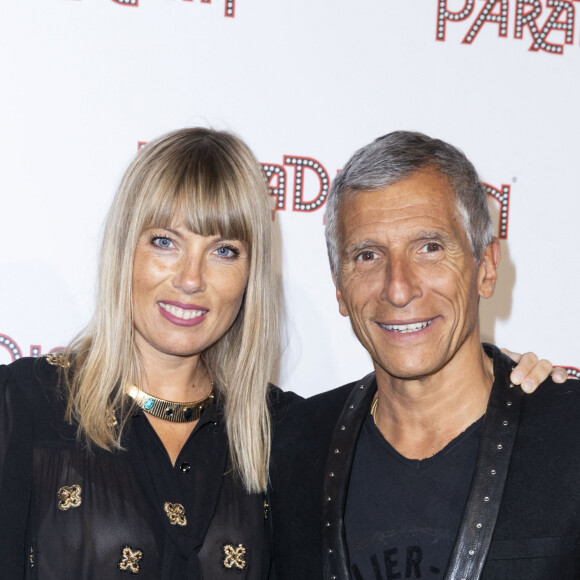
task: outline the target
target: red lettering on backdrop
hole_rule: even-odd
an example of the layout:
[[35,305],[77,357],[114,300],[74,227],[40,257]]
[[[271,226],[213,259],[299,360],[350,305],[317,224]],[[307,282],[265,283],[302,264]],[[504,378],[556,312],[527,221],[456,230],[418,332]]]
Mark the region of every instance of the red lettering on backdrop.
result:
[[[575,8],[574,3],[580,0],[510,0],[492,0],[482,0],[483,5],[471,23],[462,41],[463,44],[472,44],[485,23],[493,23],[498,24],[498,37],[508,37],[508,29],[509,11],[511,6],[514,13],[514,39],[524,39],[524,31],[528,32],[532,42],[528,49],[533,52],[542,51],[554,54],[562,54],[564,45],[574,43],[575,15]],[[450,9],[449,4],[454,5],[452,0],[438,0],[437,26],[436,37],[437,41],[446,41],[447,23],[457,23],[465,21],[472,17],[475,11],[475,0],[465,0],[456,12]],[[561,32],[563,42],[558,43],[548,37],[557,32]]]
[[[325,203],[329,188],[330,182],[327,172],[320,162],[310,157],[304,157],[284,156],[284,165],[295,165],[294,197],[293,210],[310,212],[318,209]],[[304,199],[304,184],[305,170],[310,170],[315,172],[320,182],[320,186],[317,195],[309,201]]]
[[[10,355],[12,361],[20,359],[23,355],[22,350],[15,340],[6,334],[0,334],[0,346],[6,349]],[[30,345],[30,357],[37,357],[42,355],[42,347],[39,345]],[[55,353],[64,350],[64,347],[60,346],[51,349],[48,353]]]
[[[485,22],[499,23],[499,36],[503,37],[507,36],[508,12],[508,0],[488,0],[484,6],[466,35],[462,42],[467,44],[471,44]],[[499,13],[493,11],[498,5]]]
[[498,202],[500,209],[498,233],[498,237],[501,239],[507,239],[508,233],[509,212],[510,190],[510,186],[502,184],[501,189],[497,189],[488,184],[484,183],[482,184],[488,196]]
[[[235,8],[236,0],[225,0],[224,16],[233,18],[235,15]],[[139,7],[139,0],[110,0],[114,3],[122,6]],[[199,0],[203,4],[211,4],[212,0]],[[195,0],[182,0],[188,2],[192,2]]]
[[285,169],[282,165],[274,164],[266,164],[262,163],[261,165],[270,193],[275,199],[275,205],[273,214],[273,218],[275,211],[285,210],[286,204],[286,186],[287,178]]
[[[542,12],[542,6],[539,0],[517,0],[516,11],[515,38],[523,38],[523,29],[527,27],[534,40],[529,50],[534,51],[542,50],[562,55],[564,45],[546,42],[547,37],[552,30],[563,30],[565,34],[565,44],[573,44],[575,10],[572,2],[564,0],[547,0],[547,5],[553,9],[543,27],[539,26],[537,22]],[[526,6],[531,9],[525,10]]]
[[[320,209],[326,201],[330,185],[329,174],[320,162],[310,157],[290,156],[285,155],[284,160],[284,165],[265,163],[261,164],[270,193],[275,199],[275,211],[281,211],[286,209],[287,177],[287,172],[284,166],[294,166],[294,198],[292,206],[292,211],[311,212]],[[309,199],[305,199],[305,176],[308,171],[314,172],[318,180],[319,186],[315,196]]]
[[446,24],[447,20],[455,22],[465,20],[470,16],[474,6],[474,0],[466,0],[463,8],[458,12],[452,12],[447,7],[447,0],[439,0],[438,7],[437,36],[437,40],[445,40]]
[[228,17],[235,17],[235,0],[225,0],[225,16]]
[[12,361],[16,360],[22,357],[22,352],[18,344],[10,337],[4,334],[0,334],[0,347],[4,347],[9,353],[11,357]]
[[[229,17],[234,17],[235,15],[235,0],[225,0],[225,11],[224,16]],[[211,0],[200,0],[201,2],[202,3],[211,4]],[[184,1],[192,2],[195,0],[185,0]]]

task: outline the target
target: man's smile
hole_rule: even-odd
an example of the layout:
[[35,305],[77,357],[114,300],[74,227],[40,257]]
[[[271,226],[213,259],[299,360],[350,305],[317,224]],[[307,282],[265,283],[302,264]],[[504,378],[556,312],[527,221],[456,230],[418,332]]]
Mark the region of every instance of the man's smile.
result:
[[406,324],[383,324],[379,323],[380,326],[386,330],[391,332],[402,333],[410,333],[417,332],[424,329],[432,323],[433,319],[429,320],[418,322]]

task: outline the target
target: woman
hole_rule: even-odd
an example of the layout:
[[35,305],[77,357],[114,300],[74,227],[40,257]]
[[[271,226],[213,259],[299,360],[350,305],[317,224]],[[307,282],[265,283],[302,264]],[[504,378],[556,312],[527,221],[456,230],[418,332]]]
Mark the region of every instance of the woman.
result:
[[[0,500],[0,578],[115,578],[127,574],[147,578],[264,578],[268,570],[268,506],[265,495],[270,444],[270,421],[267,392],[271,372],[279,358],[277,291],[272,265],[270,200],[259,165],[245,144],[232,135],[201,129],[184,129],[159,138],[139,152],[124,176],[106,221],[100,259],[97,310],[89,326],[61,355],[22,360],[2,369],[4,391],[0,405],[0,477],[4,494]],[[282,396],[273,390],[269,399],[279,405]]]
[[132,575],[147,579],[266,579],[269,571],[269,508],[266,495],[271,423],[269,408],[275,412],[291,398],[267,384],[279,357],[277,291],[272,265],[270,201],[259,165],[245,144],[232,135],[204,129],[185,129],[163,136],[141,150],[128,168],[107,218],[100,259],[97,308],[89,327],[61,354],[22,360],[0,368],[0,577],[4,579],[106,579]]

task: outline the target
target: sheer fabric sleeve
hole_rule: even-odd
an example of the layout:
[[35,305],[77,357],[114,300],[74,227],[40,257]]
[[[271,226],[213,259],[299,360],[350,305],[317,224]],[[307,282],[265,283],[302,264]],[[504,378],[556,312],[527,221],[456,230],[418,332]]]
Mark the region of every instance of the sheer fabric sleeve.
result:
[[9,380],[11,373],[11,367],[2,364],[0,367],[0,490],[2,489],[2,485],[6,477],[5,471],[6,469],[6,459],[8,450],[14,429],[14,419],[12,389],[9,388]]
[[32,471],[32,432],[30,411],[23,393],[14,375],[12,365],[0,367],[0,578],[19,580],[24,577],[25,569],[27,525],[30,500]]

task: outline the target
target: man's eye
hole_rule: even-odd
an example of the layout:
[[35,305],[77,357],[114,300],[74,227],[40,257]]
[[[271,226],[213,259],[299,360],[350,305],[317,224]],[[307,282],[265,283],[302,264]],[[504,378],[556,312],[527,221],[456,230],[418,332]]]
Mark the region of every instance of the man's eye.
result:
[[162,248],[170,248],[174,245],[173,244],[170,238],[159,236],[155,236],[151,238],[151,243],[156,246]]
[[440,244],[433,242],[429,242],[423,247],[423,251],[427,252],[425,253],[430,253],[437,252],[441,250],[442,250],[442,246]]
[[359,261],[369,261],[373,260],[377,257],[376,256],[375,252],[371,251],[364,251],[357,255],[356,259]]

